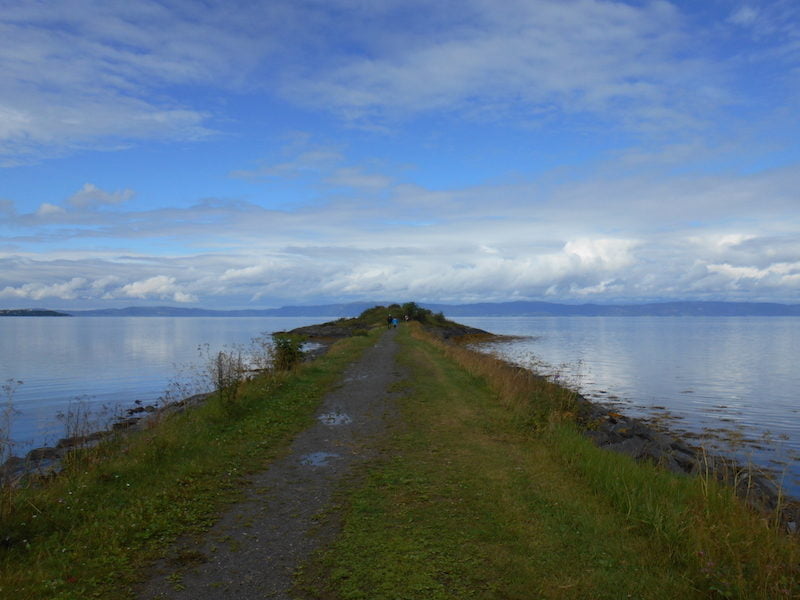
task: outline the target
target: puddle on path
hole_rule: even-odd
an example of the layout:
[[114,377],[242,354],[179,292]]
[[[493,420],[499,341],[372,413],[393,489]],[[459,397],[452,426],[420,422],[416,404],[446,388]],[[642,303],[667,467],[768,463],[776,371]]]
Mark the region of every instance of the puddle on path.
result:
[[327,452],[315,452],[303,456],[300,460],[301,464],[309,466],[321,467],[328,466],[328,461],[334,458],[340,458],[339,454]]
[[352,418],[348,415],[338,411],[327,413],[317,416],[320,422],[326,425],[344,425],[352,423]]
[[365,380],[369,378],[369,374],[361,374],[359,375],[355,375],[347,377],[343,379],[343,382],[347,382],[360,381]]

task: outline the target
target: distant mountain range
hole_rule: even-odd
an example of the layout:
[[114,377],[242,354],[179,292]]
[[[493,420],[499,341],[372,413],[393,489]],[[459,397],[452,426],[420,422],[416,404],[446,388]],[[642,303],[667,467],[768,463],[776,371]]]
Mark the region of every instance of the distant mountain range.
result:
[[[800,304],[729,302],[698,302],[694,301],[620,305],[581,304],[577,305],[540,302],[516,301],[518,302],[462,304],[458,305],[418,303],[424,307],[452,318],[471,316],[800,316]],[[0,316],[63,316],[67,314],[72,316],[179,317],[302,317],[310,316],[335,318],[356,316],[366,309],[380,304],[387,305],[391,302],[360,302],[307,306],[289,306],[272,309],[218,310],[164,306],[71,311],[51,311],[43,309],[22,309],[0,310]]]
[[800,316],[800,305],[791,305],[771,303],[721,302],[697,302],[693,301],[622,305],[607,305],[589,304],[573,305],[539,302],[484,303],[459,305],[423,305],[431,310],[444,312],[448,317],[471,316]]
[[210,309],[163,306],[157,307],[130,307],[119,309],[106,309],[69,311],[70,315],[78,317],[89,316],[122,316],[129,317],[133,316],[190,317],[296,317],[315,316],[336,318],[356,316],[368,308],[375,306],[376,302],[360,302],[358,303],[322,305],[314,306],[291,306],[273,309],[214,310]]

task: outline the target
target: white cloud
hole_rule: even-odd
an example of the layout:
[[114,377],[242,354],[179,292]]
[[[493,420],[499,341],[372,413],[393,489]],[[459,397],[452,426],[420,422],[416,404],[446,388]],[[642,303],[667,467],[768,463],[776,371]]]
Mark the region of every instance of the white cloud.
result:
[[688,40],[678,11],[665,1],[633,6],[620,2],[566,2],[551,0],[500,3],[475,0],[452,5],[426,6],[427,24],[417,21],[412,28],[373,29],[337,28],[345,39],[353,39],[364,51],[356,55],[317,57],[327,67],[308,70],[285,78],[284,92],[295,101],[333,109],[354,121],[372,121],[420,112],[444,110],[480,120],[514,118],[545,121],[558,114],[579,114],[587,111],[637,129],[648,127],[661,129],[690,124],[703,113],[715,87],[712,67],[695,58],[691,61],[681,58]]
[[[311,148],[304,148],[288,160],[275,164],[264,164],[254,169],[248,169],[236,170],[230,173],[231,177],[248,179],[263,178],[276,178],[283,177],[290,178],[310,176],[318,177],[343,161],[344,157],[342,153],[333,148],[313,147]],[[284,150],[290,152],[298,147],[296,142]]]
[[731,279],[736,281],[747,279],[760,280],[771,277],[775,277],[781,280],[787,276],[789,281],[794,280],[800,272],[800,261],[793,263],[776,263],[764,268],[760,268],[749,266],[735,266],[728,263],[718,264],[708,264],[707,268],[709,272],[722,274]]
[[145,299],[151,297],[155,297],[161,299],[169,299],[179,303],[196,302],[197,298],[191,294],[187,293],[177,284],[175,278],[162,275],[158,275],[144,280],[134,282],[123,286],[113,295],[117,297],[124,297]]
[[731,14],[728,20],[732,23],[739,25],[752,25],[758,18],[759,14],[757,10],[751,6],[741,6]]
[[581,265],[591,269],[622,269],[630,265],[635,261],[630,251],[638,245],[638,241],[621,239],[580,239],[567,242],[564,247],[564,251],[567,256],[573,256],[578,258]]
[[391,178],[381,174],[372,173],[368,173],[357,167],[344,167],[338,169],[323,181],[328,185],[334,187],[345,187],[370,191],[379,191],[390,187],[394,181]]
[[28,299],[37,301],[49,298],[55,298],[61,300],[73,300],[78,298],[80,292],[87,282],[84,278],[76,277],[67,282],[51,284],[33,283],[28,283],[17,287],[7,286],[0,291],[0,297],[5,298],[13,298]]
[[48,203],[42,203],[36,212],[37,216],[46,218],[55,215],[62,215],[65,211],[62,207]]
[[67,202],[71,205],[78,208],[85,208],[103,205],[114,205],[122,203],[132,198],[134,194],[133,190],[128,189],[112,192],[107,192],[90,183],[86,183],[80,190],[68,198]]
[[120,278],[114,275],[108,275],[95,280],[91,284],[91,288],[94,290],[104,290],[107,288],[120,282]]
[[[204,91],[257,90],[268,99],[278,93],[296,103],[330,110],[349,121],[374,126],[421,112],[436,111],[481,120],[540,121],[588,112],[635,129],[668,129],[692,123],[723,95],[713,69],[700,58],[684,59],[688,36],[679,11],[668,2],[652,2],[639,6],[613,1],[510,0],[502,3],[472,0],[458,2],[388,1],[373,6],[342,0],[323,3],[283,1],[236,5],[215,1],[202,3],[109,0],[101,5],[89,0],[68,0],[55,4],[24,3],[4,8],[0,21],[0,76],[4,95],[0,103],[0,156],[7,165],[84,148],[112,148],[146,139],[193,140],[209,136],[226,116],[219,105],[201,102]],[[233,173],[242,177],[273,176],[293,165],[277,165]]]
[[208,3],[201,8],[192,3],[172,2],[166,5],[148,0],[133,3],[114,0],[100,4],[87,0],[67,0],[56,4],[22,3],[4,7],[0,20],[0,81],[4,93],[0,105],[0,156],[7,165],[66,152],[79,148],[117,146],[121,141],[159,139],[196,139],[210,134],[208,112],[185,102],[170,87],[174,85],[194,86],[212,84],[228,87],[241,85],[252,66],[262,57],[271,40],[254,28],[251,12],[230,9],[227,3]]
[[[646,300],[672,298],[765,300],[796,302],[800,288],[800,220],[796,211],[800,172],[795,165],[748,175],[691,174],[672,176],[604,171],[589,179],[570,178],[557,184],[524,180],[435,189],[411,182],[375,161],[352,162],[339,151],[310,144],[306,138],[271,163],[284,178],[294,179],[298,173],[312,172],[313,202],[288,210],[269,210],[252,201],[209,198],[187,207],[144,209],[126,200],[133,193],[126,190],[105,191],[89,183],[76,193],[83,210],[66,200],[66,213],[53,204],[49,215],[17,214],[7,201],[17,247],[0,255],[0,285],[4,297],[22,301],[47,292],[49,297],[118,304],[136,298],[144,301],[197,302],[211,306],[276,305],[352,299],[410,299],[433,301],[536,299],[593,301]],[[77,277],[86,282],[70,290],[54,288]],[[117,203],[114,210],[87,210]]]
[[[513,298],[592,301],[647,300],[672,298],[764,300],[794,302],[800,289],[800,249],[787,244],[786,260],[768,256],[776,244],[744,232],[691,239],[684,231],[640,239],[584,236],[562,240],[546,226],[534,229],[522,227],[509,233],[506,228],[490,229],[485,222],[472,231],[455,225],[449,236],[429,239],[413,228],[400,227],[363,238],[357,246],[350,241],[354,230],[341,230],[339,241],[329,246],[268,243],[234,253],[157,257],[144,255],[101,258],[75,256],[67,260],[37,258],[36,264],[0,257],[0,265],[7,283],[0,296],[18,301],[55,298],[95,304],[101,300],[114,303],[135,299],[229,307],[311,303],[353,299],[414,299],[424,301],[499,301]],[[13,279],[24,274],[35,279],[24,284],[13,283]],[[475,238],[479,230],[482,242],[464,241]],[[80,274],[77,278],[64,277],[67,273]]]

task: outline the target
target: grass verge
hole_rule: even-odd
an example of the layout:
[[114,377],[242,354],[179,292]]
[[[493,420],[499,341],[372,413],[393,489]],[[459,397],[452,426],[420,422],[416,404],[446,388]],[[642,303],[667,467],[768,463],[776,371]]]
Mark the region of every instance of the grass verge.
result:
[[570,424],[573,408],[568,391],[466,349],[445,345],[404,328],[402,358],[411,376],[404,406],[404,424],[392,440],[387,457],[370,469],[362,485],[343,493],[344,514],[340,539],[303,571],[298,586],[307,597],[345,600],[485,598],[523,599],[540,598],[785,598],[798,596],[798,541],[775,530],[768,522],[739,503],[730,491],[702,478],[679,477],[595,448]]
[[223,505],[236,499],[249,473],[261,469],[287,448],[293,436],[311,423],[320,399],[345,369],[374,340],[372,335],[351,338],[335,344],[326,355],[289,373],[261,377],[244,383],[234,406],[213,397],[201,407],[168,418],[151,429],[123,437],[95,449],[73,454],[58,478],[14,490],[13,503],[3,521],[0,542],[0,598],[29,599],[130,598],[143,568],[166,549],[178,535],[205,529],[212,524]]

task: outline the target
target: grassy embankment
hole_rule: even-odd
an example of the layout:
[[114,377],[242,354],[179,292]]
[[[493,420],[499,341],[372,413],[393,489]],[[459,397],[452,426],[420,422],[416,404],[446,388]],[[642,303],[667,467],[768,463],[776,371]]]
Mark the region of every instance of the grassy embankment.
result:
[[5,489],[0,518],[0,598],[83,600],[89,598],[129,598],[143,566],[162,553],[177,535],[201,531],[212,523],[221,506],[237,498],[249,472],[260,469],[287,448],[292,436],[309,425],[321,398],[343,371],[373,340],[373,336],[356,336],[336,344],[328,354],[289,373],[277,371],[244,383],[235,395],[228,393],[210,399],[203,406],[165,419],[152,429],[125,436],[97,448],[76,452],[67,459],[65,471],[51,481],[29,484],[13,490]]
[[405,418],[382,461],[368,470],[363,485],[341,493],[343,532],[338,541],[303,571],[297,588],[308,597],[347,600],[479,598],[529,599],[540,598],[590,599],[649,598],[799,598],[798,541],[776,530],[770,520],[745,508],[729,491],[704,478],[680,477],[593,447],[572,425],[573,399],[570,392],[495,360],[464,349],[442,344],[413,327],[401,330],[401,359],[409,374],[403,406]]

